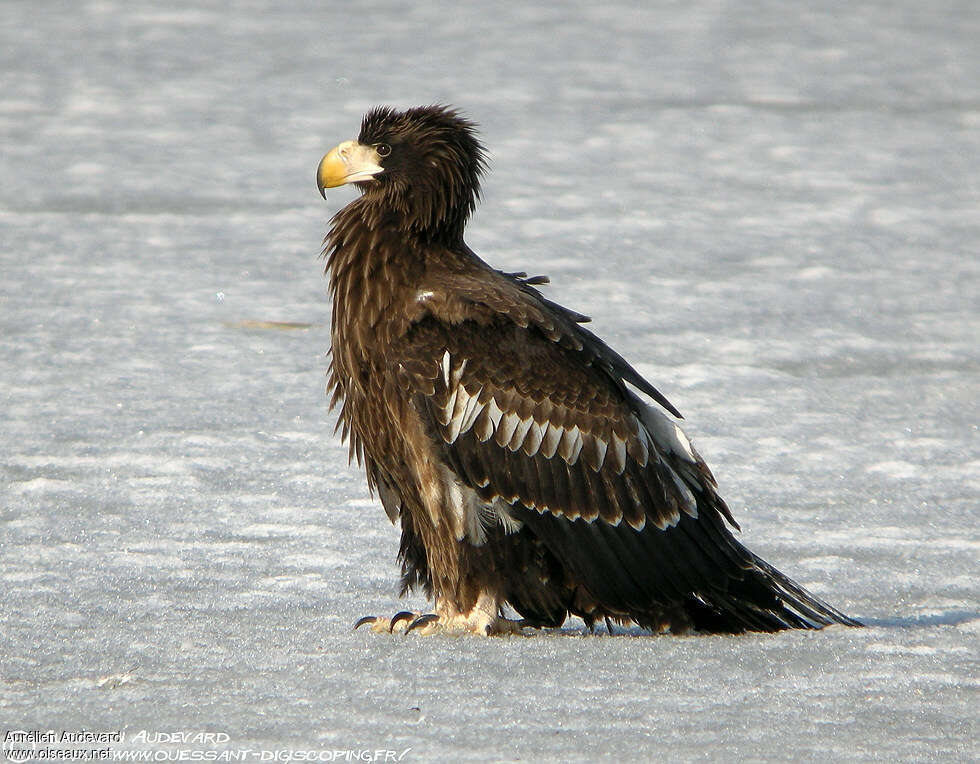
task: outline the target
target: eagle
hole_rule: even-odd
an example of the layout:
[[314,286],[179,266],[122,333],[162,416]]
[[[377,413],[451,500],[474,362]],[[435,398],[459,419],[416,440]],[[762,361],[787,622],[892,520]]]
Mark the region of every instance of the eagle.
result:
[[738,527],[706,464],[677,423],[679,411],[613,349],[582,325],[590,319],[549,300],[537,288],[549,279],[493,269],[464,242],[464,226],[477,204],[487,161],[474,123],[450,106],[438,105],[399,110],[378,106],[364,116],[357,139],[342,142],[323,157],[316,172],[318,191],[353,183],[361,194],[332,218],[323,249],[332,303],[328,392],[339,409],[337,426],[392,523],[400,524],[401,595],[420,588],[434,604],[431,612],[359,619],[376,631],[500,635],[561,626],[569,616],[579,616],[592,631],[600,621],[613,633],[613,623],[658,633],[772,631],[861,624],[826,604],[747,549],[732,534]]

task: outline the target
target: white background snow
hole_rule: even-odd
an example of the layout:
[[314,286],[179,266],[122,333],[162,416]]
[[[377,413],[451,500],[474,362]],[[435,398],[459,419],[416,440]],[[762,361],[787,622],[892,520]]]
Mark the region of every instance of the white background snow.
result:
[[[980,756],[978,530],[980,342],[980,6],[975,2],[712,2],[485,4],[382,2],[2,2],[0,10],[0,730],[221,731],[231,740],[216,750],[399,750],[408,760],[797,759],[967,760]],[[750,548],[869,628],[737,637],[586,636],[576,621],[559,633],[508,639],[387,637],[349,630],[357,616],[426,607],[420,596],[397,602],[396,534],[336,438],[324,391],[330,315],[318,249],[330,216],[355,196],[348,188],[317,196],[313,170],[326,149],[356,134],[362,113],[376,103],[404,105],[452,102],[481,124],[493,166],[467,241],[495,267],[551,275],[548,295],[595,318],[593,328],[650,378],[686,416],[686,428],[718,477]],[[274,320],[310,324],[309,329],[263,329]]]

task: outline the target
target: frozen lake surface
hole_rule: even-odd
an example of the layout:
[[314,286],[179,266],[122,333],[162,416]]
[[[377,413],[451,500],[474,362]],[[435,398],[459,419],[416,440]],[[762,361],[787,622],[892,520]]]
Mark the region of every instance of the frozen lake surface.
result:
[[[976,760],[980,647],[980,438],[980,9],[975,2],[771,3],[577,3],[558,8],[430,3],[159,3],[155,2],[0,3],[0,736],[7,730],[122,731],[134,750],[396,751],[408,760],[779,759]],[[361,114],[377,102],[404,105],[452,102],[480,123],[494,163],[467,242],[497,268],[549,274],[548,296],[594,317],[593,329],[639,368],[686,415],[686,428],[714,471],[752,550],[869,628],[729,637],[585,636],[578,621],[558,633],[509,639],[383,637],[349,629],[358,616],[426,606],[419,596],[397,603],[396,534],[336,438],[324,391],[330,316],[318,247],[330,216],[355,195],[349,188],[318,198],[313,173],[323,151],[356,133]],[[219,731],[226,742],[151,741],[153,732]]]

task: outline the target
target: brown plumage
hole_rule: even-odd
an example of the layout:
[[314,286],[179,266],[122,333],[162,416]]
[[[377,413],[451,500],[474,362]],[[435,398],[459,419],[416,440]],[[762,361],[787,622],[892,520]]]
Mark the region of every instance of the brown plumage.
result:
[[[378,493],[390,520],[400,523],[403,590],[420,587],[436,600],[436,613],[411,625],[498,634],[525,626],[559,626],[571,612],[591,626],[602,618],[658,630],[764,631],[857,623],[814,597],[742,546],[728,528],[736,525],[709,470],[670,415],[680,415],[660,393],[582,324],[589,319],[547,300],[534,286],[547,280],[493,270],[463,243],[463,226],[476,204],[485,162],[472,124],[447,107],[424,107],[401,112],[379,107],[364,118],[358,140],[345,142],[325,156],[317,172],[319,189],[355,182],[362,194],[334,217],[324,248],[333,299],[330,386],[351,456],[364,464],[369,486]],[[522,615],[519,623],[502,618],[505,603]],[[371,619],[376,628],[392,628],[402,619]]]

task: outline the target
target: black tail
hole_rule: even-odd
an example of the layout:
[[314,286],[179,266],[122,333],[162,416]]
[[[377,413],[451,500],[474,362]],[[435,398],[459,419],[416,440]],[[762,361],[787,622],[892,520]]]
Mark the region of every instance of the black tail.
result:
[[773,632],[785,629],[817,629],[833,624],[860,627],[860,622],[847,616],[815,596],[756,555],[750,553],[755,568],[746,571],[743,578],[731,580],[726,592],[713,592],[707,597],[691,598],[687,604],[687,610],[696,630],[720,633],[741,633],[747,631]]

